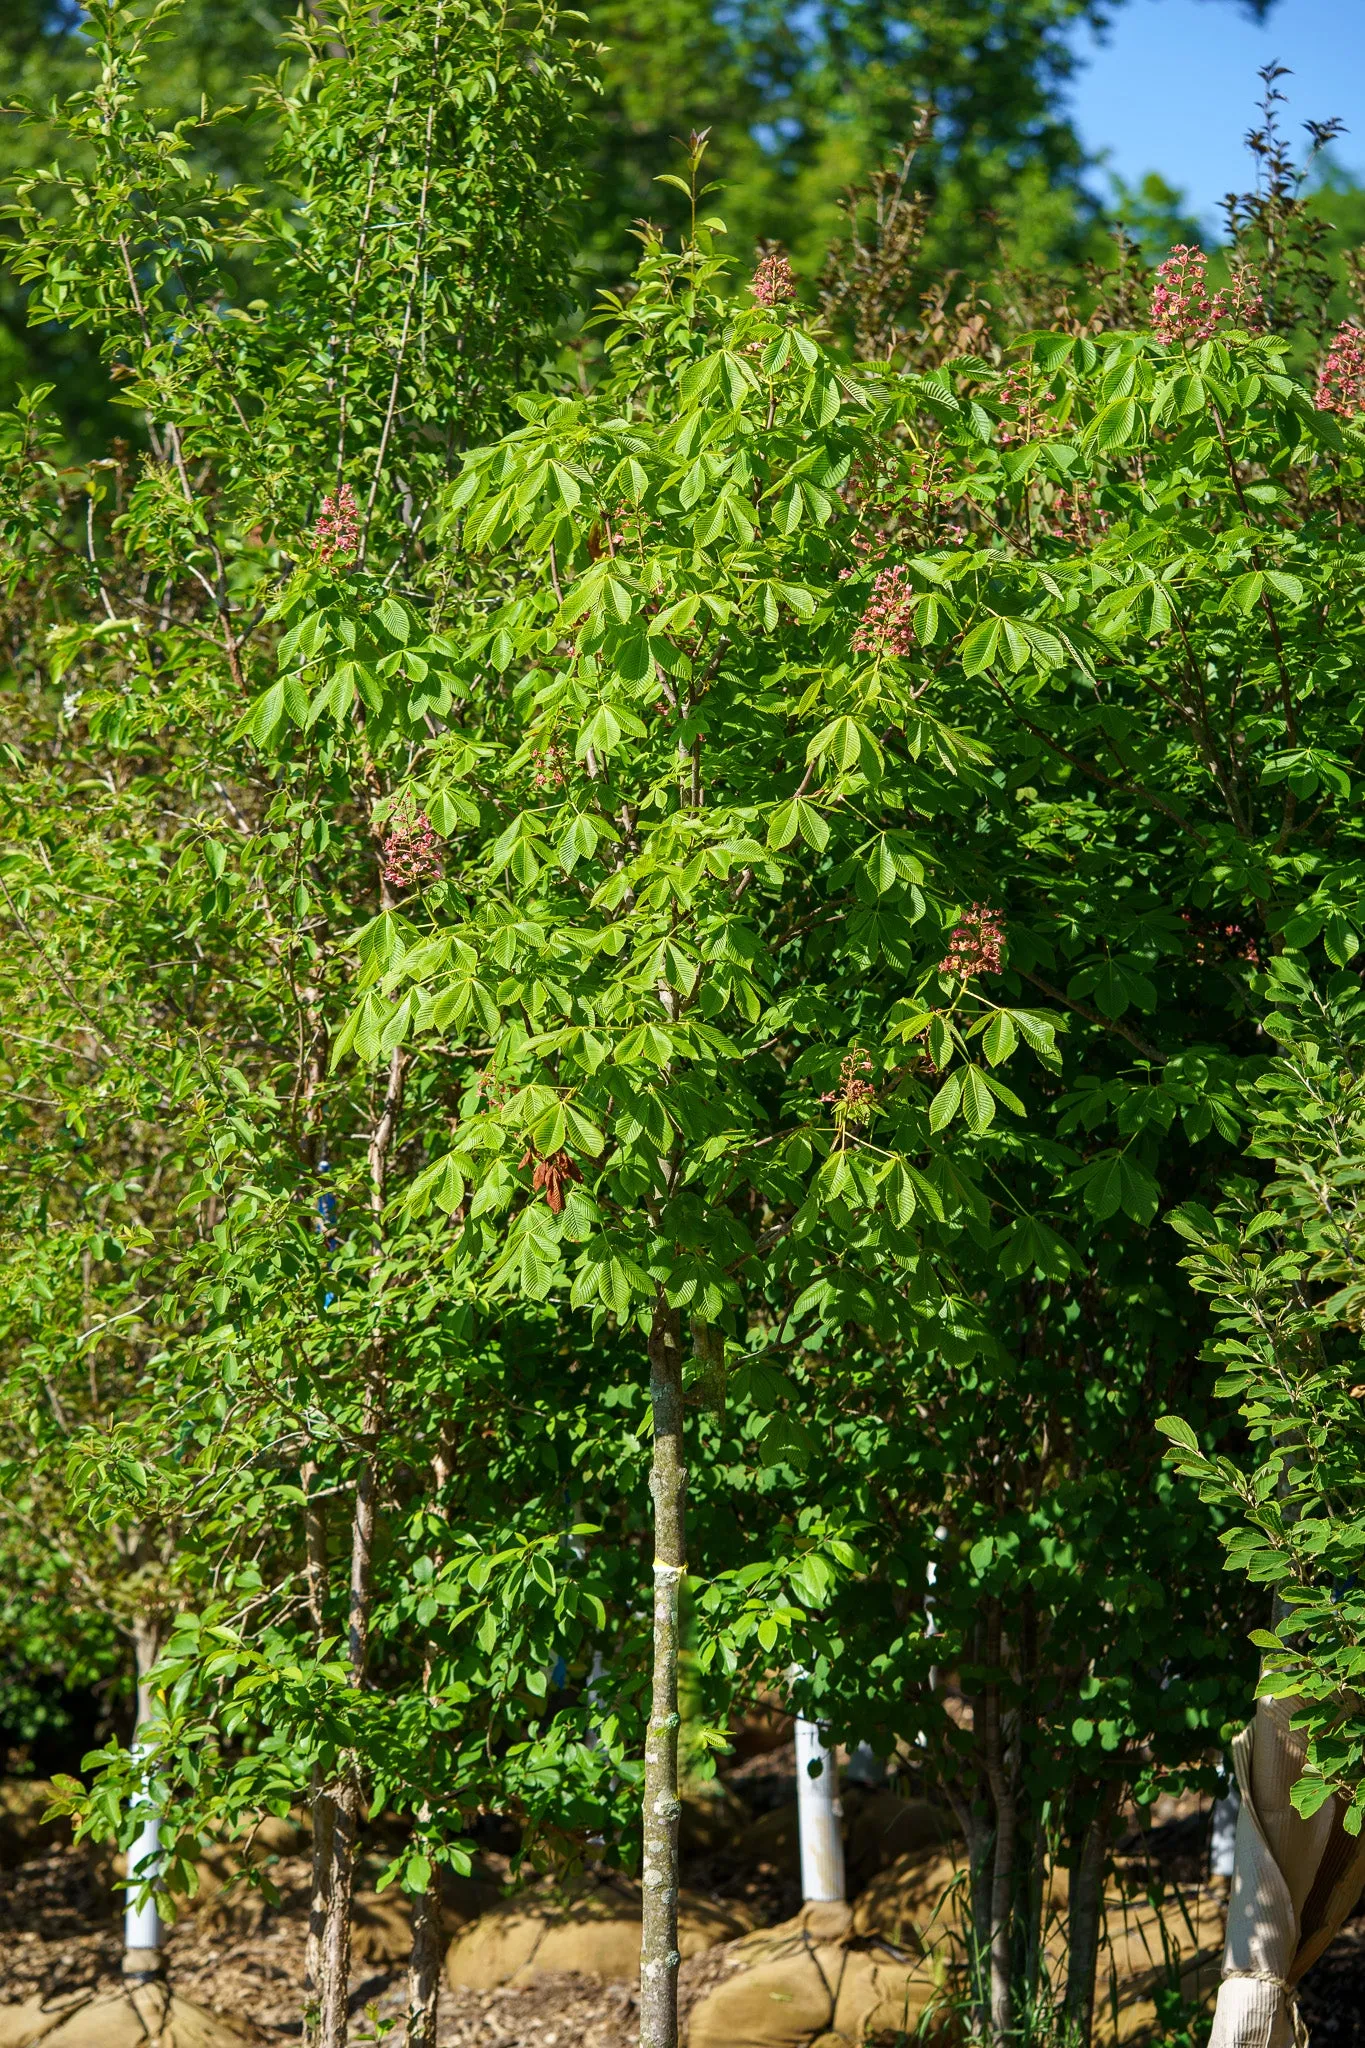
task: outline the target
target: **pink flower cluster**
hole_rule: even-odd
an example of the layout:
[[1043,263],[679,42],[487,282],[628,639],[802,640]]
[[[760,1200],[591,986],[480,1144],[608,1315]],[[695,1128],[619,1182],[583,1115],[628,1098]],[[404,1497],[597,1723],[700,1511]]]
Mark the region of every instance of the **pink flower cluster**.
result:
[[1018,431],[1002,422],[996,432],[997,444],[1004,447],[1032,438],[1033,418],[1032,395],[1027,370],[1015,365],[1004,379],[996,395],[998,404],[1013,408],[1017,416]]
[[847,1126],[864,1124],[870,1118],[875,1097],[875,1088],[866,1077],[873,1069],[870,1055],[856,1047],[846,1055],[841,1064],[839,1089],[822,1094],[822,1102],[834,1105],[834,1120],[841,1130]]
[[1046,507],[1038,514],[1037,529],[1042,535],[1057,539],[1071,538],[1085,531],[1093,522],[1101,531],[1108,530],[1108,513],[1095,507],[1088,491],[1079,486],[1070,492],[1057,490],[1049,513]]
[[438,879],[443,871],[443,858],[440,843],[426,815],[420,810],[407,810],[394,814],[382,839],[382,876],[389,885],[396,888],[424,887]]
[[791,301],[795,296],[795,277],[789,258],[780,249],[764,257],[757,266],[751,287],[755,301],[767,309]]
[[938,971],[967,980],[977,975],[1000,972],[1004,932],[1003,915],[980,903],[974,903],[950,933],[947,954],[938,964]]
[[1209,294],[1206,253],[1199,248],[1180,244],[1159,267],[1152,297],[1152,327],[1158,338],[1165,343],[1205,341],[1212,336],[1221,320],[1230,319],[1246,329],[1259,324],[1263,305],[1262,295],[1244,270],[1234,270],[1230,286]]
[[1365,410],[1365,329],[1348,320],[1339,328],[1319,366],[1315,402],[1319,409],[1350,417]]
[[539,788],[564,786],[566,780],[563,751],[557,743],[551,742],[545,749],[534,751],[532,758],[534,770],[532,786]]
[[324,566],[336,561],[349,562],[355,558],[360,544],[360,522],[358,509],[351,487],[343,483],[336,494],[325,496],[314,532],[318,547],[318,559]]
[[889,566],[878,570],[862,619],[852,637],[853,652],[902,657],[909,655],[914,645],[913,616],[915,597],[908,570],[900,566]]
[[476,1090],[492,1109],[499,1110],[504,1107],[513,1091],[508,1084],[496,1076],[487,1068],[477,1073],[475,1080]]
[[1260,947],[1256,936],[1238,922],[1211,920],[1185,910],[1179,914],[1194,938],[1194,957],[1201,964],[1218,959],[1220,946],[1233,957],[1262,964]]

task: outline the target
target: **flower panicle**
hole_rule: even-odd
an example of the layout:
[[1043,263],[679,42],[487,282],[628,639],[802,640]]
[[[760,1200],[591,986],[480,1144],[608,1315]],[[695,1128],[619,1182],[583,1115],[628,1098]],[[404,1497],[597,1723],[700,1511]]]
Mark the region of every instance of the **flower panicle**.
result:
[[443,852],[436,833],[425,813],[420,810],[408,809],[396,813],[381,838],[381,872],[386,883],[400,889],[424,887],[439,879],[443,871]]
[[1005,931],[1003,914],[981,903],[974,903],[950,932],[946,955],[938,964],[938,972],[954,976],[965,981],[984,974],[1000,972]]
[[876,1101],[876,1088],[868,1077],[872,1071],[871,1054],[856,1046],[844,1056],[841,1064],[838,1088],[822,1094],[821,1101],[832,1106],[836,1125],[842,1130],[851,1125],[862,1125],[869,1121]]
[[1365,329],[1353,321],[1345,321],[1338,329],[1321,360],[1316,383],[1315,402],[1318,409],[1349,418],[1365,411]]
[[1263,315],[1263,297],[1250,273],[1242,268],[1234,268],[1230,285],[1209,293],[1206,253],[1200,248],[1182,244],[1158,267],[1151,306],[1152,327],[1159,340],[1168,344],[1210,340],[1221,322],[1227,319],[1252,332],[1261,326]]
[[314,532],[319,563],[325,566],[353,561],[358,553],[361,537],[359,512],[351,485],[342,482],[336,493],[324,497]]
[[862,618],[853,635],[852,648],[855,653],[904,657],[912,652],[914,644],[913,618],[915,595],[908,570],[902,566],[890,565],[878,570]]
[[784,251],[776,250],[764,256],[756,268],[751,285],[752,294],[757,304],[769,309],[792,301],[795,297],[796,278],[791,263]]
[[565,756],[560,744],[552,741],[543,748],[536,749],[532,756],[532,781],[535,789],[563,787],[567,781],[565,770]]

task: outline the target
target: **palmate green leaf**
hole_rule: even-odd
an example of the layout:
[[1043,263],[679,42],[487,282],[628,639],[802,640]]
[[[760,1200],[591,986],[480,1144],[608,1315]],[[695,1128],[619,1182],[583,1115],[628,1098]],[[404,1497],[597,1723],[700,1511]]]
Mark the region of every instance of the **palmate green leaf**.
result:
[[1108,453],[1130,446],[1135,440],[1141,438],[1139,431],[1142,419],[1138,404],[1131,398],[1124,397],[1116,400],[1103,408],[1085,431],[1084,438],[1092,442],[1098,450]]
[[1071,988],[1078,993],[1092,992],[1097,1009],[1108,1017],[1119,1018],[1131,1005],[1149,1011],[1156,1007],[1156,991],[1150,979],[1131,962],[1110,960],[1073,978]]
[[391,1006],[373,989],[351,1012],[333,1041],[330,1067],[334,1072],[347,1054],[354,1051],[360,1060],[367,1063],[378,1057],[381,1033],[389,1018]]
[[994,1119],[995,1099],[984,1072],[973,1065],[962,1071],[961,1084],[961,1100],[963,1112],[969,1129],[978,1135],[985,1131]]
[[378,609],[378,616],[381,623],[394,640],[404,644],[408,641],[412,634],[413,619],[408,607],[395,597],[390,596],[383,599]]
[[285,719],[285,686],[283,682],[276,682],[266,689],[256,700],[234,729],[233,738],[250,738],[262,749],[268,748]]
[[1012,1007],[1006,1014],[1030,1048],[1046,1065],[1056,1065],[1060,1058],[1056,1042],[1058,1031],[1066,1028],[1066,1020],[1064,1015],[1045,1015]]
[[962,1101],[964,1084],[963,1069],[957,1069],[950,1073],[934,1097],[929,1110],[929,1130],[937,1134],[946,1127],[957,1113]]
[[961,656],[963,672],[966,677],[971,678],[986,671],[994,662],[1002,644],[1004,624],[998,617],[983,622],[970,630],[963,641]]
[[477,805],[459,792],[439,791],[425,799],[423,808],[434,830],[443,837],[449,837],[463,826],[477,826],[479,815]]
[[809,764],[828,758],[844,773],[858,767],[870,780],[880,776],[884,763],[882,749],[873,735],[860,720],[845,714],[829,723],[807,744],[806,759]]
[[[574,475],[562,464],[552,461],[549,466],[550,475],[554,482],[560,501],[567,511],[571,511],[579,504],[581,497],[580,485]],[[639,493],[644,491],[644,474],[633,460],[630,466],[632,471],[638,471],[640,476]]]
[[1171,598],[1162,584],[1154,581],[1144,587],[1134,611],[1140,628],[1148,639],[1157,639],[1172,629],[1175,614]]
[[777,807],[770,817],[767,833],[767,844],[777,850],[789,844],[799,833],[802,840],[816,852],[822,852],[828,844],[830,833],[828,824],[818,808],[807,799],[799,798]]
[[1033,360],[1046,375],[1051,375],[1070,361],[1073,349],[1072,338],[1056,334],[1042,334],[1033,339]]
[[884,894],[898,886],[901,880],[900,867],[884,833],[878,840],[874,853],[869,863],[869,869],[879,894]]
[[997,1012],[988,1025],[982,1039],[983,1051],[993,1067],[1010,1058],[1018,1043],[1018,1036],[1014,1020],[1008,1011]]
[[806,1470],[815,1446],[811,1432],[798,1416],[786,1411],[772,1413],[764,1424],[758,1438],[758,1447],[761,1460],[765,1467],[787,1465],[799,1473]]
[[342,662],[321,689],[314,696],[302,722],[306,728],[311,728],[323,714],[327,714],[340,723],[348,718],[356,698],[356,669],[354,663]]
[[1126,1153],[1114,1153],[1097,1160],[1074,1177],[1074,1184],[1083,1188],[1086,1206],[1099,1221],[1107,1220],[1122,1211],[1141,1224],[1149,1223],[1155,1215],[1160,1197],[1159,1185]]
[[645,727],[637,715],[619,702],[610,703],[602,702],[579,731],[575,747],[575,759],[581,762],[587,759],[590,752],[606,757],[615,751],[624,737],[641,738],[645,733]]
[[1253,607],[1259,603],[1265,588],[1266,578],[1260,570],[1244,573],[1229,586],[1228,597],[1230,604],[1243,613],[1249,613]]
[[1025,1113],[1023,1104],[1019,1098],[998,1076],[983,1069],[977,1069],[980,1079],[994,1098],[1013,1114],[1021,1116]]
[[1062,1237],[1037,1217],[1023,1216],[1016,1219],[1011,1227],[1009,1239],[1000,1256],[1000,1271],[1008,1277],[1017,1277],[1036,1269],[1052,1280],[1065,1281],[1079,1264],[1075,1253]]
[[774,520],[779,532],[787,536],[792,535],[803,521],[806,513],[806,501],[799,480],[794,480],[787,485],[778,501],[774,514]]
[[464,1169],[468,1162],[449,1152],[422,1172],[409,1184],[404,1197],[405,1204],[414,1215],[422,1215],[431,1203],[447,1214],[454,1214],[464,1199],[467,1186]]
[[900,1229],[907,1228],[915,1216],[918,1206],[917,1190],[914,1179],[902,1160],[894,1159],[890,1162],[884,1183],[884,1193],[887,1209]]
[[549,1157],[561,1151],[565,1144],[567,1133],[567,1123],[564,1106],[555,1100],[530,1124],[530,1137],[535,1150],[542,1158]]
[[624,1322],[630,1318],[636,1305],[652,1298],[654,1290],[648,1274],[630,1257],[615,1248],[603,1249],[599,1243],[588,1247],[576,1271],[571,1294],[572,1303],[581,1307],[599,1303]]
[[694,524],[694,538],[699,546],[706,547],[715,542],[726,528],[728,523],[728,502],[725,490],[718,492],[698,515]]
[[592,858],[598,842],[598,825],[589,813],[580,813],[571,819],[559,841],[557,849],[558,859],[566,874],[572,874],[579,860]]

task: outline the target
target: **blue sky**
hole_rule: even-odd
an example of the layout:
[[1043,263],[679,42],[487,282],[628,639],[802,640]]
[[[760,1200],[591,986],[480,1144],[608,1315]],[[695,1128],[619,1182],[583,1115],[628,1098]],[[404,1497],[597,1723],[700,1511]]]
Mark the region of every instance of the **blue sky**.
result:
[[[1279,0],[1263,27],[1248,21],[1234,0],[1126,0],[1113,28],[1101,43],[1088,31],[1079,32],[1075,45],[1084,62],[1069,93],[1073,119],[1089,151],[1109,151],[1108,167],[1132,184],[1154,169],[1188,194],[1191,211],[1212,230],[1220,224],[1218,202],[1229,189],[1243,190],[1251,181],[1243,139],[1260,92],[1257,67],[1274,58],[1295,73],[1280,83],[1290,102],[1282,112],[1297,141],[1303,119],[1342,116],[1349,130],[1335,146],[1336,159],[1365,180],[1365,0]],[[1108,184],[1102,172],[1091,182],[1107,196]]]

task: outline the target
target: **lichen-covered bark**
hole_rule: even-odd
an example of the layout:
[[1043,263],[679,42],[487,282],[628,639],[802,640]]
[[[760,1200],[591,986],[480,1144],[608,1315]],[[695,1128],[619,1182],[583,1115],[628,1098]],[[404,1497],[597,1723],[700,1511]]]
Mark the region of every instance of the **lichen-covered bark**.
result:
[[[349,1684],[358,1689],[366,1683],[373,1590],[373,1555],[378,1506],[379,1456],[387,1417],[388,1362],[379,1309],[383,1288],[383,1216],[389,1164],[402,1106],[408,1056],[400,1046],[391,1056],[384,1098],[368,1150],[371,1210],[375,1235],[374,1271],[375,1321],[368,1349],[360,1438],[360,1455],[351,1520],[347,1643]],[[318,1967],[320,1991],[317,2048],[346,2048],[348,2013],[354,1859],[363,1795],[358,1759],[352,1754],[341,1757],[335,1785],[325,1790],[332,1803],[331,1859]]]
[[[321,1982],[322,1945],[331,1887],[334,1810],[332,1796],[319,1770],[314,1771],[310,1797],[313,1841],[309,1918],[305,1958],[306,2001],[304,2027],[305,2048],[315,2048],[317,2037],[316,2002]],[[304,1499],[303,1516],[306,1551],[306,1593],[315,1646],[324,1638],[328,1567],[325,1516],[315,1493],[319,1470],[313,1461],[305,1459],[300,1468],[300,1484]]]
[[440,1981],[441,1945],[439,1878],[434,1872],[426,1892],[412,1899],[412,1935],[409,1970],[409,2003],[406,2048],[437,2048],[437,2005]]
[[654,1436],[650,1488],[653,1505],[654,1561],[654,1608],[651,1712],[646,1740],[643,1827],[643,1909],[639,2048],[676,2048],[678,2036],[677,1996],[678,1830],[680,1807],[678,1783],[678,1695],[679,1591],[685,1568],[685,1468],[680,1318],[658,1298],[649,1343],[650,1389]]
[[329,1788],[333,1816],[330,1879],[321,1943],[320,1966],[320,2004],[317,2034],[319,2048],[346,2048],[348,2033],[353,1871],[360,1802],[359,1785],[353,1776]]

